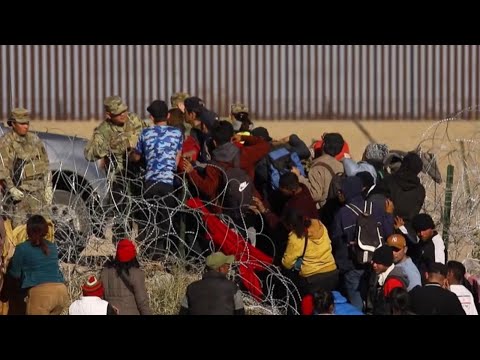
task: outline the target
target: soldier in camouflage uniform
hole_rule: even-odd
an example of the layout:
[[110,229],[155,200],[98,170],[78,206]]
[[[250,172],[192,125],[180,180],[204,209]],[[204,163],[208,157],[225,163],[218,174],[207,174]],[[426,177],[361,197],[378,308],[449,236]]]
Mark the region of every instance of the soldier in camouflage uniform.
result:
[[[185,107],[184,100],[191,96],[188,93],[184,92],[177,92],[173,94],[172,94],[170,98],[171,105],[171,109],[178,109],[183,113],[181,114],[185,114]],[[183,132],[185,136],[189,136],[191,131],[192,126],[189,123],[185,121],[183,123]]]
[[49,214],[48,208],[51,204],[53,199],[53,193],[51,175],[47,153],[44,145],[37,135],[29,132],[29,111],[22,108],[16,108],[12,111],[7,124],[13,128],[0,139],[0,180],[3,184],[5,194],[3,205],[12,217],[12,223],[13,227],[24,224],[30,215],[37,214],[45,216]]
[[179,92],[172,94],[172,95],[170,99],[171,103],[171,108],[176,108],[180,109],[184,114],[185,111],[185,107],[184,102],[186,98],[190,97],[191,96],[187,93],[183,92]]
[[253,131],[254,125],[249,116],[249,108],[245,105],[240,103],[236,103],[231,105],[231,113],[230,117],[235,133],[242,133],[242,135],[249,135],[252,129]]
[[107,177],[110,184],[111,204],[117,215],[113,230],[113,241],[116,242],[122,238],[128,236],[126,227],[127,219],[128,195],[138,196],[141,194],[140,167],[128,162],[128,152],[135,147],[142,129],[148,126],[134,113],[128,112],[128,107],[119,96],[112,96],[105,99],[104,104],[106,118],[94,131],[92,138],[87,144],[84,151],[85,158],[89,161],[102,160],[107,170]]

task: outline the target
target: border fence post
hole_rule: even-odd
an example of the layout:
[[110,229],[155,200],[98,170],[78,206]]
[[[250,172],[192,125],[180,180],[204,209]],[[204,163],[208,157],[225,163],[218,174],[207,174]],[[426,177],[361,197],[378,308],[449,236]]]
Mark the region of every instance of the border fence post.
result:
[[447,167],[447,174],[446,187],[444,207],[443,220],[443,226],[442,237],[444,241],[446,250],[448,254],[449,238],[449,232],[451,217],[452,193],[452,188],[454,172],[454,166],[450,164]]

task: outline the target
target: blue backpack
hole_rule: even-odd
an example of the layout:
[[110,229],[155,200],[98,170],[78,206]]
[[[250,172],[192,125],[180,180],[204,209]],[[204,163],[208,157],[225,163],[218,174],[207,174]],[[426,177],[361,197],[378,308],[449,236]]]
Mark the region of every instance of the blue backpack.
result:
[[289,151],[286,147],[283,147],[273,150],[267,155],[267,159],[269,176],[269,180],[271,187],[276,191],[279,187],[279,182],[281,175],[290,171],[293,167],[297,168],[302,176],[305,176],[304,168],[297,153]]

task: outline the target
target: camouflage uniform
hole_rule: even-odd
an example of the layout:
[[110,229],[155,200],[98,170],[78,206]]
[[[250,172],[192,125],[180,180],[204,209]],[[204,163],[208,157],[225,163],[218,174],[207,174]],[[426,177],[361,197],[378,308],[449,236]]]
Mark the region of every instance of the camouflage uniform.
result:
[[[19,135],[14,131],[9,131],[0,140],[0,179],[5,183],[5,197],[4,206],[11,214],[14,227],[25,223],[29,215],[38,214],[47,217],[48,212],[47,207],[51,202],[53,195],[51,181],[51,174],[49,170],[49,159],[44,145],[37,135],[29,132],[24,136]],[[29,123],[29,115],[27,109],[17,108],[12,110],[11,115],[8,122],[24,123]]]
[[[179,103],[184,103],[185,99],[191,96],[187,93],[183,92],[178,92],[173,94],[172,94],[170,98],[171,104],[171,108],[179,108],[183,113],[185,112],[184,107],[182,110],[179,106]],[[191,125],[186,122],[184,122],[184,129],[183,133],[187,136],[190,135],[191,129]]]
[[247,106],[243,104],[239,103],[237,103],[231,105],[231,113],[233,114],[237,114],[243,112],[248,114],[249,112],[249,110]]
[[176,108],[180,107],[177,105],[184,102],[186,98],[190,97],[191,96],[187,93],[183,92],[177,92],[172,95],[170,99],[172,108]]
[[[126,168],[126,150],[135,147],[139,136],[143,128],[148,125],[135,114],[128,112],[128,121],[122,126],[118,126],[114,124],[108,119],[104,120],[94,131],[92,139],[87,144],[84,151],[85,158],[89,161],[94,161],[100,159],[105,159],[109,166],[109,174],[110,180],[114,180],[116,174],[123,172]],[[118,96],[114,96],[106,99],[104,103],[106,111],[115,116],[129,109]]]
[[[128,112],[128,121],[122,126],[118,126],[112,123],[110,119],[105,119],[94,131],[92,138],[87,144],[84,150],[85,158],[89,161],[93,161],[104,158],[107,170],[107,178],[111,187],[111,202],[116,205],[111,208],[127,214],[126,208],[127,202],[124,195],[140,195],[141,189],[141,183],[139,179],[141,171],[138,165],[131,163],[127,163],[127,150],[135,148],[140,132],[148,125],[134,113]],[[120,97],[116,96],[108,97],[104,102],[105,111],[113,115],[118,115],[128,110],[127,105],[123,103]],[[120,226],[114,232],[114,240],[119,240],[119,238],[126,236],[124,226]],[[125,214],[119,216],[119,221],[125,222]]]
[[[231,123],[232,123],[235,132],[239,134],[240,130],[244,124],[242,121],[237,120],[234,116],[238,114],[243,113],[249,114],[249,108],[245,105],[240,103],[236,103],[231,105],[231,114],[233,115]],[[249,135],[249,131],[244,127],[244,130],[243,130],[241,135],[245,135]],[[249,128],[248,130],[252,130],[253,128],[253,122],[250,121]],[[243,134],[243,132],[247,133]]]

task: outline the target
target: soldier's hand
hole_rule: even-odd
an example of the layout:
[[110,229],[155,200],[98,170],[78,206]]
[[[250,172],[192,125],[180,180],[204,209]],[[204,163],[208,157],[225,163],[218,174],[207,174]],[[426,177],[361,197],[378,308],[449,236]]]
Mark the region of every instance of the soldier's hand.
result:
[[9,192],[11,196],[14,201],[21,201],[24,197],[24,193],[17,188],[15,187],[13,187],[9,189]]

